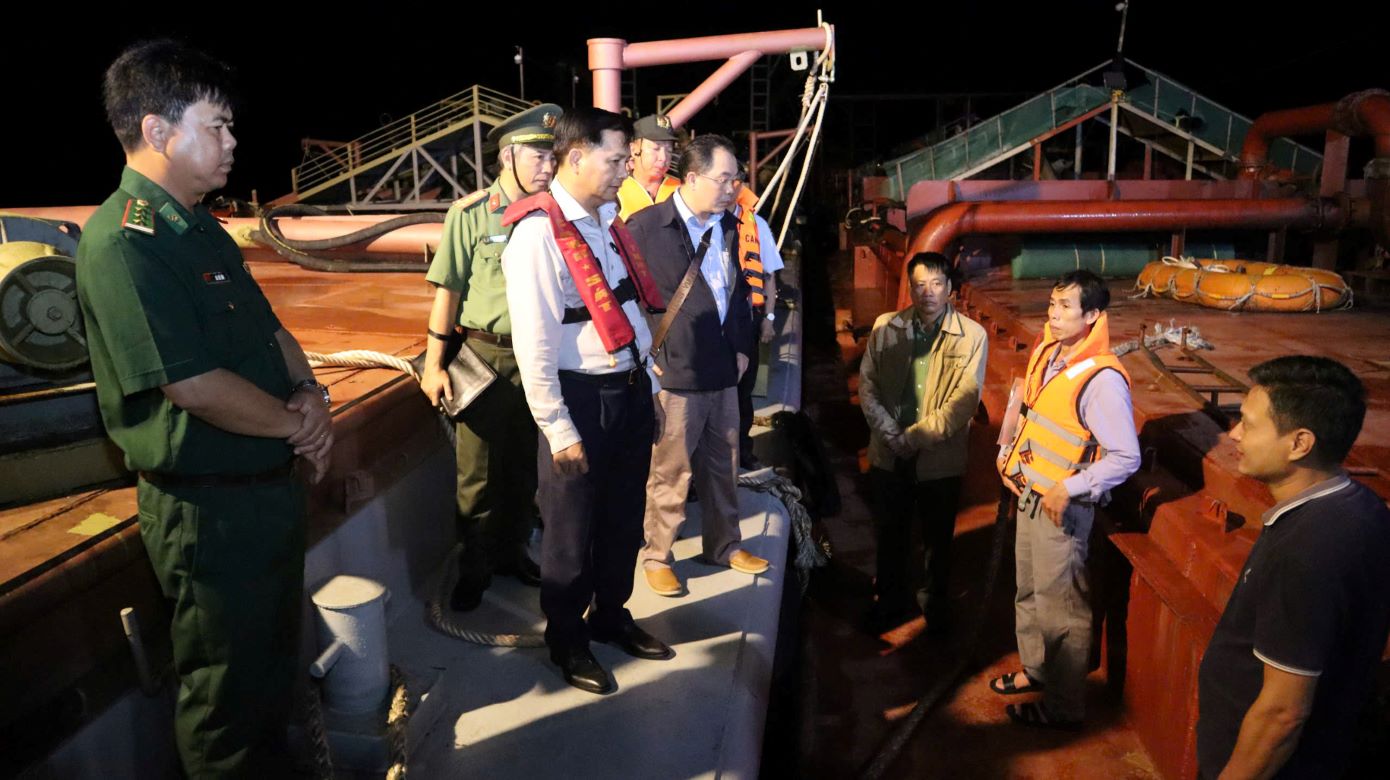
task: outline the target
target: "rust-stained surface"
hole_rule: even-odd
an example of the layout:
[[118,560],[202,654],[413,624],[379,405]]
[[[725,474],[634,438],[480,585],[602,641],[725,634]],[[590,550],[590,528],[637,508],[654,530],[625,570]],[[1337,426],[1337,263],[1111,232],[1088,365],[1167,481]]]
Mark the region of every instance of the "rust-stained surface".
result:
[[[1109,543],[1125,557],[1117,566],[1132,570],[1123,610],[1111,613],[1125,626],[1124,714],[1164,777],[1188,777],[1194,775],[1197,673],[1202,655],[1259,530],[1259,515],[1273,503],[1266,487],[1238,473],[1236,449],[1224,430],[1139,351],[1121,358],[1132,377],[1135,414],[1145,452],[1145,470],[1116,492],[1105,525]],[[1220,312],[1167,300],[1133,299],[1129,281],[1111,281],[1110,326],[1113,346],[1139,337],[1140,328],[1157,323],[1196,327],[1216,349],[1200,353],[1211,363],[1242,381],[1255,364],[1280,355],[1300,353],[1330,356],[1352,367],[1367,385],[1369,407],[1365,427],[1347,464],[1355,477],[1390,499],[1390,374],[1381,357],[1390,334],[1390,313],[1357,309],[1319,314],[1247,313]],[[1018,281],[994,275],[969,285],[966,305],[991,331],[989,409],[1001,409],[1008,377],[1022,374],[1027,354],[1044,321],[1050,280]],[[1157,349],[1164,362],[1179,363],[1177,348]]]
[[[1259,515],[1273,502],[1265,487],[1239,474],[1234,446],[1221,427],[1138,351],[1122,358],[1134,381],[1135,414],[1145,452],[1145,468],[1118,491],[1092,548],[1093,586],[1108,624],[1095,635],[1104,645],[1088,684],[1089,723],[1081,734],[1041,733],[1009,725],[1002,708],[1011,701],[986,690],[988,679],[1019,667],[1012,631],[1012,535],[1006,537],[1002,571],[990,602],[982,602],[997,488],[989,458],[1011,377],[1021,375],[1045,316],[1050,281],[1014,281],[1001,268],[964,286],[958,306],[986,327],[991,343],[984,398],[991,424],[973,433],[971,473],[957,527],[951,601],[961,622],[983,609],[988,617],[973,667],[921,726],[887,776],[1187,778],[1195,774],[1196,681],[1200,660],[1259,529]],[[857,448],[867,436],[854,400],[854,376],[843,412],[828,403],[818,411],[821,430],[843,454],[839,471],[847,509],[828,523],[837,552],[831,581],[814,594],[806,620],[811,639],[802,686],[816,691],[804,709],[802,770],[808,777],[852,776],[868,762],[898,721],[959,655],[959,636],[941,642],[921,634],[921,621],[875,639],[858,625],[872,599],[873,527],[866,488],[852,476],[864,467]],[[1324,314],[1229,314],[1165,300],[1130,299],[1132,281],[1113,281],[1110,317],[1113,344],[1135,339],[1142,324],[1193,325],[1217,348],[1201,355],[1239,380],[1257,363],[1282,354],[1307,353],[1331,356],[1350,365],[1367,385],[1371,405],[1364,431],[1354,451],[1358,478],[1390,497],[1386,476],[1367,473],[1390,466],[1390,369],[1382,354],[1390,334],[1390,312],[1360,309]],[[839,345],[852,370],[858,351],[845,336]],[[1157,349],[1167,363],[1179,360],[1176,348]],[[835,381],[807,379],[806,388],[833,387]],[[847,283],[840,300],[852,301]]]
[[[157,646],[168,620],[138,534],[134,487],[89,492],[0,512],[0,688],[7,692],[0,713],[0,734],[13,724],[14,719],[104,666],[114,666],[127,685],[134,682],[118,614],[122,606],[136,606],[144,616],[145,637]],[[310,544],[327,534],[357,508],[390,486],[443,442],[441,427],[412,379],[394,370],[323,368],[316,373],[332,389],[336,441],[330,474],[310,492]],[[320,274],[280,262],[251,262],[250,267],[284,325],[308,351],[372,350],[409,358],[421,351],[432,290],[420,274]]]

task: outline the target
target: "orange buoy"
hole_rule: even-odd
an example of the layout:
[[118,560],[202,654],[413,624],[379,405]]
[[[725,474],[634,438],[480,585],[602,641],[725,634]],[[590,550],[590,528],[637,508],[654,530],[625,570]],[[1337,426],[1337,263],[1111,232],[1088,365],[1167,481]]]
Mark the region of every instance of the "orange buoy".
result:
[[1146,265],[1139,275],[1136,286],[1140,296],[1163,296],[1212,308],[1236,311],[1318,312],[1352,306],[1352,291],[1340,275],[1327,270],[1254,261],[1166,257]]

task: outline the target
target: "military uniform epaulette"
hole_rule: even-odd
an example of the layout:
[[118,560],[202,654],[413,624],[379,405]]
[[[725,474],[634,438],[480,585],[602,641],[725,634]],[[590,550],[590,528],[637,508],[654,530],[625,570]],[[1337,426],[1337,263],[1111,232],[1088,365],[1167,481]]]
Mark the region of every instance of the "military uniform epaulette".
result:
[[454,202],[451,207],[462,209],[467,208],[481,201],[486,198],[488,193],[486,189],[482,189],[474,192]]
[[122,227],[149,235],[154,235],[155,229],[154,213],[148,201],[141,199],[133,198],[128,200],[122,219]]

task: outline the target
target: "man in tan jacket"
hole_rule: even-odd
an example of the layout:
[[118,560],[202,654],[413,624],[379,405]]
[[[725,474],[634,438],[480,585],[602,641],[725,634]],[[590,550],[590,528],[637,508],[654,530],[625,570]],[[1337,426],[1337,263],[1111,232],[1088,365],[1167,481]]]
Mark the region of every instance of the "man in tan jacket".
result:
[[[920,608],[927,618],[928,635],[943,636],[949,627],[948,585],[951,541],[967,456],[968,425],[978,406],[986,369],[987,337],[982,326],[958,313],[951,305],[950,261],[940,253],[929,252],[913,255],[906,267],[913,306],[880,316],[871,332],[860,370],[859,400],[871,432],[869,448],[870,478],[875,500],[877,551],[876,603],[869,622],[877,633],[908,620]],[[910,591],[911,523],[915,517],[921,524],[925,548],[925,587],[916,596]]]

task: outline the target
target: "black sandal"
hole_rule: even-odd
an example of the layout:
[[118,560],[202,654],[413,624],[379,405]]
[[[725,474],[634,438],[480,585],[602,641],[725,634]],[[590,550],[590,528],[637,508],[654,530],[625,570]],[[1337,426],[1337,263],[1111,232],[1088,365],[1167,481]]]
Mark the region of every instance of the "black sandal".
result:
[[1044,690],[1044,684],[1033,681],[1030,677],[1030,683],[1022,687],[1016,687],[1014,682],[1019,671],[994,678],[989,683],[990,689],[997,694],[1006,696],[1026,694]]
[[1007,715],[1013,723],[1027,727],[1075,732],[1080,730],[1082,726],[1082,721],[1064,721],[1053,718],[1041,703],[1028,702],[1017,705],[1007,705],[1005,709]]

